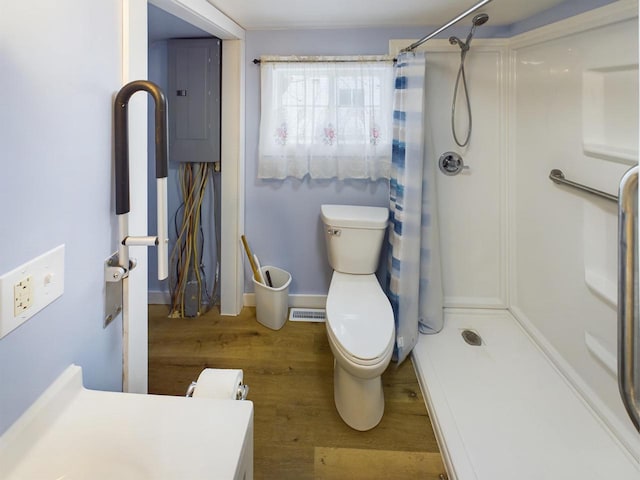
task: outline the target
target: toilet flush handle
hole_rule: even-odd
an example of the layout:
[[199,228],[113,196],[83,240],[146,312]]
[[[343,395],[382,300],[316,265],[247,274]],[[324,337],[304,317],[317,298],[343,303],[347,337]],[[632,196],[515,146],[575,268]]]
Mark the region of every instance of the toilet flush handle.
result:
[[340,236],[341,234],[341,230],[339,229],[330,228],[326,230],[329,236]]

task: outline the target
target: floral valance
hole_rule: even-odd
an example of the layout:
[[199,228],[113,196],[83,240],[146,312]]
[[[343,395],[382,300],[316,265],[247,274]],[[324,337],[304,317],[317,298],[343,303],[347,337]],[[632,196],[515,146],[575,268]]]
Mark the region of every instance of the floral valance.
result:
[[391,162],[393,71],[392,59],[385,57],[261,57],[261,114],[258,177],[282,179],[288,177],[303,178],[306,174],[313,178],[355,178],[375,180],[388,177]]

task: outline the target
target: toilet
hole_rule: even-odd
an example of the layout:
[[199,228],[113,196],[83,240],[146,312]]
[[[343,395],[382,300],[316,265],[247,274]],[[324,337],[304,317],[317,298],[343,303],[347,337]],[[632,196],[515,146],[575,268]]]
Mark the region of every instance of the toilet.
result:
[[355,430],[365,431],[371,429],[379,423],[384,413],[384,399],[381,376],[389,364],[393,353],[395,334],[394,320],[392,308],[375,275],[388,221],[388,209],[378,207],[336,205],[321,205],[321,212],[329,262],[334,271],[332,277],[326,303],[326,327],[329,344],[334,356],[334,399],[337,410],[344,422]]

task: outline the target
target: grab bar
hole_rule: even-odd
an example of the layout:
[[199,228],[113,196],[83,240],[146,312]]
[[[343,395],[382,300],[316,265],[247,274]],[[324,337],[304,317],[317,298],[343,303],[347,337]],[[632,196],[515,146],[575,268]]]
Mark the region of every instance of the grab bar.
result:
[[[167,158],[168,145],[167,134],[167,105],[165,96],[161,89],[154,83],[146,80],[137,80],[124,85],[117,94],[114,103],[115,180],[116,200],[116,213],[119,225],[119,234],[118,263],[124,270],[124,278],[128,275],[130,267],[128,246],[157,246],[158,279],[162,280],[168,277],[168,232],[167,209],[167,175],[168,171]],[[130,236],[128,232],[128,215],[130,211],[130,197],[128,123],[128,104],[132,96],[139,91],[145,91],[151,95],[155,103],[155,129],[156,163],[155,168],[157,184],[157,236]]]
[[618,307],[618,383],[620,394],[627,412],[636,429],[640,432],[640,408],[639,387],[640,365],[637,364],[640,358],[640,332],[638,328],[638,307],[636,300],[638,293],[638,286],[636,276],[637,226],[638,180],[638,166],[634,166],[625,173],[620,182],[619,196],[618,227],[619,238]]
[[552,169],[549,175],[549,179],[558,184],[562,184],[578,189],[615,202],[618,202],[618,197],[614,195],[593,188],[570,180],[566,179],[564,174],[561,170],[557,169]]

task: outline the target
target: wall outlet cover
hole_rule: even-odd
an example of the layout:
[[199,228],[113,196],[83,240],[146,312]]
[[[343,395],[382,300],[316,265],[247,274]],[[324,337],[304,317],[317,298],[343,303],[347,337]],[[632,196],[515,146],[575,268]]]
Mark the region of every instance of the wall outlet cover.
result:
[[21,281],[14,285],[14,317],[18,316],[33,305],[33,277],[29,275],[20,280]]
[[0,338],[5,336],[41,310],[63,294],[64,288],[64,258],[65,248],[63,244],[46,253],[0,276]]

